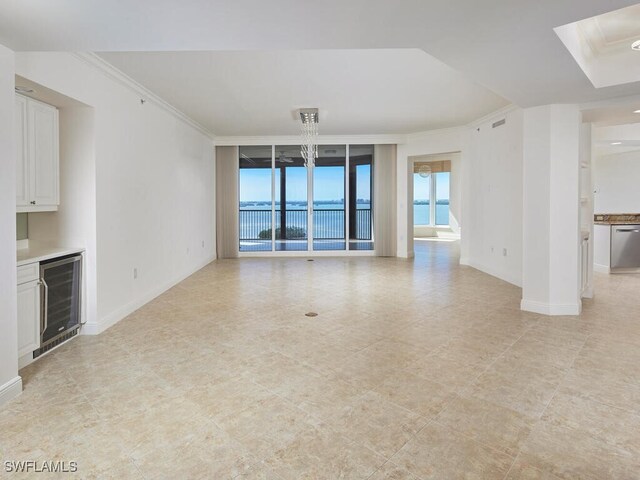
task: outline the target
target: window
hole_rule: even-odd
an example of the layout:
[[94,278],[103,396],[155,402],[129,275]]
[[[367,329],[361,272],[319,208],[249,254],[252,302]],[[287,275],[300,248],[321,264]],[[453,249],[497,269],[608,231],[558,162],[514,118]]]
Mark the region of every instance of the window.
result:
[[373,159],[374,145],[320,145],[314,168],[306,168],[298,145],[275,145],[271,146],[239,146],[239,252],[350,250],[373,250],[372,211]]
[[449,225],[449,202],[450,180],[450,172],[440,172],[434,174],[435,192],[435,225]]
[[[425,226],[449,226],[450,200],[450,161],[428,163],[433,173],[425,177],[418,173],[414,173],[414,225]],[[414,168],[414,172],[418,172],[418,162]],[[423,161],[420,165],[424,165]]]

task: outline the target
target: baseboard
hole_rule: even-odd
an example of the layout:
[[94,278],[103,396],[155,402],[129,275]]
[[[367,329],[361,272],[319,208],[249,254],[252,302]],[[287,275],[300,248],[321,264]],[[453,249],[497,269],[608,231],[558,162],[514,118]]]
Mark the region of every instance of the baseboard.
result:
[[608,274],[611,273],[610,267],[605,265],[595,264],[594,265],[594,270],[595,272]]
[[522,288],[522,279],[509,274],[492,267],[486,265],[479,262],[476,262],[468,258],[460,258],[460,264],[472,267],[482,272],[519,287]]
[[124,318],[151,301],[174,286],[214,261],[216,257],[213,255],[192,269],[176,278],[159,286],[141,297],[130,302],[98,320],[98,323],[88,323],[83,326],[80,333],[84,335],[98,335],[117,323]]
[[521,310],[545,315],[552,316],[573,316],[580,315],[582,308],[581,303],[571,304],[551,304],[529,300],[523,299],[521,301]]
[[22,392],[22,378],[19,376],[17,376],[11,380],[0,387],[0,405],[3,405],[20,395]]

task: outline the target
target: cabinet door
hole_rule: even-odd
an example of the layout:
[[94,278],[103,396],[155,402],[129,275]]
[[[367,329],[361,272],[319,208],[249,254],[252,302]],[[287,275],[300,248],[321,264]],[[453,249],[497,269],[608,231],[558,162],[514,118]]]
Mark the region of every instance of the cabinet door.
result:
[[38,206],[55,206],[59,204],[59,195],[58,191],[59,173],[58,128],[58,110],[54,107],[29,99],[27,106],[28,112],[30,188],[30,204]]
[[18,353],[19,357],[28,354],[40,347],[40,284],[38,280],[18,285],[17,305],[18,307]]
[[27,125],[27,98],[16,94],[15,101],[15,113],[16,155],[16,206],[25,206],[29,205],[29,181],[28,158]]

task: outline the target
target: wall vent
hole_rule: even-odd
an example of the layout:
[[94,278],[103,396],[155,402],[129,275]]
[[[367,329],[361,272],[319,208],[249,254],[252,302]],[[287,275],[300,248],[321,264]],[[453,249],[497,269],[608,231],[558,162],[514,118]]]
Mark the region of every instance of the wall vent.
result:
[[506,124],[506,119],[504,119],[497,121],[492,124],[492,128],[496,128],[501,126],[505,124]]

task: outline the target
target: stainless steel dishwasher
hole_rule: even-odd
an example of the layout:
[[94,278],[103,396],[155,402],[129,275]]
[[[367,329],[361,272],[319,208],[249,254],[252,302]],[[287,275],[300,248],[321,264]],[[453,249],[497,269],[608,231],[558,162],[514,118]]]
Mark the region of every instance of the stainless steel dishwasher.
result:
[[640,225],[611,225],[611,271],[623,272],[632,269],[640,269]]

